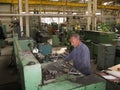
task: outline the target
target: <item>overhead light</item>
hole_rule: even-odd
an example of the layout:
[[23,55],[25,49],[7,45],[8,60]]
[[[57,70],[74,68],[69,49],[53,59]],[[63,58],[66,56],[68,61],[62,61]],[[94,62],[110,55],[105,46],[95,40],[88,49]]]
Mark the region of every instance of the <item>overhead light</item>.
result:
[[96,13],[96,15],[101,15],[101,13]]
[[103,2],[103,5],[107,5],[108,3],[109,2],[105,2],[104,4]]
[[73,13],[71,14],[76,15],[78,13]]
[[85,14],[88,15],[88,11],[87,10]]
[[112,1],[108,2],[104,2],[103,5],[108,5],[114,2]]
[[17,18],[14,18],[14,20],[17,20]]
[[79,4],[80,3],[88,2],[88,0],[79,0]]
[[60,1],[58,0],[49,0],[52,1]]
[[[101,13],[99,12],[97,12],[96,15],[101,15]],[[88,11],[86,11],[86,15],[88,15]]]
[[27,12],[22,12],[20,13],[25,14]]

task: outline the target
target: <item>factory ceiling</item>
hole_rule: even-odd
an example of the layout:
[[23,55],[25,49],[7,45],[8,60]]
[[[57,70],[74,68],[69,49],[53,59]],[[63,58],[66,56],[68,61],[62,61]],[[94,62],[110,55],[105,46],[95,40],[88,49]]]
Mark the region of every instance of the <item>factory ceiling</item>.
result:
[[[28,0],[30,6],[31,5],[40,5],[49,6],[47,7],[52,6],[59,6],[74,7],[79,7],[77,8],[82,7],[87,7],[87,4],[88,0]],[[116,10],[120,10],[120,0],[97,0],[97,4],[98,4],[97,8],[100,9],[111,9],[114,10],[112,9]],[[0,0],[0,3],[5,3],[18,4],[18,1],[20,0]],[[23,4],[25,1],[26,0],[22,0]]]

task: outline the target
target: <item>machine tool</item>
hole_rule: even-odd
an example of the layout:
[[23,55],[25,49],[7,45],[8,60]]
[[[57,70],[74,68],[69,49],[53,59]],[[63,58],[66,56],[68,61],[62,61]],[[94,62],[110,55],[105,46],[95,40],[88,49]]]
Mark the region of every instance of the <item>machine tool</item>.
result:
[[49,56],[51,59],[51,61],[47,62],[40,63],[35,57],[31,50],[33,47],[33,41],[29,39],[18,39],[16,35],[15,34],[13,38],[14,40],[14,50],[16,58],[16,62],[18,71],[19,78],[20,78],[19,82],[21,83],[22,89],[23,90],[105,90],[106,85],[106,81],[100,77],[94,74],[87,76],[85,76],[78,71],[69,64],[64,62],[60,57],[64,57],[64,53],[63,55],[55,55],[57,54],[49,55]]

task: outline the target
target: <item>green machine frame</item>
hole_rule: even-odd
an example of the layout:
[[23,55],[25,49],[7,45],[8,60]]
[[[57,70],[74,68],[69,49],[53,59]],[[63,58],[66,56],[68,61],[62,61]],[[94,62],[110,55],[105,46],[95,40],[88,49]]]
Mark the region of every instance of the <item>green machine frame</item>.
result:
[[18,37],[15,33],[13,37],[14,41],[14,49],[16,60],[17,67],[18,71],[18,75],[20,79],[21,87],[22,85],[22,90],[105,90],[106,86],[106,81],[98,76],[94,74],[92,75],[81,77],[83,78],[73,75],[69,75],[69,77],[68,78],[68,74],[61,75],[55,78],[56,80],[54,82],[46,83],[48,84],[43,84],[42,71],[42,64],[35,58],[30,49],[28,46],[28,43],[32,48],[33,42],[33,40],[27,39],[18,39]]
[[31,52],[30,48],[28,47],[28,43],[29,44],[33,45],[33,40],[24,40],[26,39],[22,40],[18,40],[18,37],[16,33],[13,38],[14,40],[14,49],[16,60],[17,67],[18,71],[18,74],[20,78],[20,82],[22,86],[22,90],[39,90],[37,89],[39,84],[41,84],[42,80],[41,69],[41,65],[35,58]]

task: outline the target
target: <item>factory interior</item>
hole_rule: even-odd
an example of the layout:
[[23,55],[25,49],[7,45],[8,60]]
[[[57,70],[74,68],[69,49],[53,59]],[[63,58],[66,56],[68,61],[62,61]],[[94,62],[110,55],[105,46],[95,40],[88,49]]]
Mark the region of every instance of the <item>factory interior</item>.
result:
[[[120,0],[0,0],[0,90],[120,90]],[[90,66],[91,74],[87,75],[83,74],[81,71],[74,67],[74,61],[71,57],[71,61],[65,62],[65,58],[73,51],[75,51],[76,47],[73,47],[70,41],[71,35],[80,35],[80,41],[86,45],[89,50],[90,61]],[[74,56],[79,55],[77,52]],[[87,57],[86,53],[84,57]],[[81,57],[79,60],[83,59]],[[80,66],[85,66],[81,64]]]

